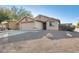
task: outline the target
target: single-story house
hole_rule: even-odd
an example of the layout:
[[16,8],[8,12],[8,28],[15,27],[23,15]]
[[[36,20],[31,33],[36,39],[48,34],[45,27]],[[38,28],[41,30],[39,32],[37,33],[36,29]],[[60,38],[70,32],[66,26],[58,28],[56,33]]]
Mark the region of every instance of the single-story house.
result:
[[53,18],[41,15],[39,15],[34,18],[28,17],[26,16],[19,20],[16,24],[16,28],[20,30],[59,30],[59,28],[60,20],[58,19]]
[[37,29],[50,30],[59,30],[59,28],[60,20],[58,19],[53,18],[41,15],[37,15],[39,16],[35,17],[35,26]]

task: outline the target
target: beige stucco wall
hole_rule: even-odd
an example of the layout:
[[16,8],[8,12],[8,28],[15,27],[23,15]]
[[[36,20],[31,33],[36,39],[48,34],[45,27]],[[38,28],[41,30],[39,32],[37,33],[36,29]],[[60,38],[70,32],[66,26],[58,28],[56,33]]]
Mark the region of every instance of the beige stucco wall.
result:
[[[42,30],[43,28],[43,23],[36,21],[35,22],[25,23],[20,23],[20,30]],[[59,22],[56,21],[51,23],[55,26],[50,26],[48,21],[47,23],[46,21],[46,30],[58,30],[59,28]]]
[[[49,23],[51,21],[47,21],[49,22],[46,22],[46,30],[59,30],[59,22],[57,21],[51,23],[55,26],[50,26]],[[39,30],[42,30],[43,28],[43,23],[36,21],[35,22],[34,27]]]
[[55,21],[56,22],[52,22],[53,26],[50,26],[48,21],[46,27],[47,25],[47,30],[58,30],[59,28],[59,22]]
[[12,21],[8,23],[8,25],[11,30],[15,30],[16,28],[16,21]]

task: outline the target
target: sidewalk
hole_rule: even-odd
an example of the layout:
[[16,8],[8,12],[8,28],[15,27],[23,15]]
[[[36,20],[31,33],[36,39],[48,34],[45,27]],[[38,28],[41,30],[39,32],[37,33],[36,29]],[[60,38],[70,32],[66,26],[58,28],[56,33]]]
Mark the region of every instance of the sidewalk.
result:
[[0,31],[0,38],[7,37],[8,35],[9,34],[5,31]]

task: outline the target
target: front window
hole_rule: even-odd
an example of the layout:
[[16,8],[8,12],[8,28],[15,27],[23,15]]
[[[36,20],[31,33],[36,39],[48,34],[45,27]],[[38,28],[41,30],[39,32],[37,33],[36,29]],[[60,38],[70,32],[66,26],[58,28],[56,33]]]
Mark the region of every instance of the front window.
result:
[[49,26],[53,26],[55,25],[51,22],[49,22]]

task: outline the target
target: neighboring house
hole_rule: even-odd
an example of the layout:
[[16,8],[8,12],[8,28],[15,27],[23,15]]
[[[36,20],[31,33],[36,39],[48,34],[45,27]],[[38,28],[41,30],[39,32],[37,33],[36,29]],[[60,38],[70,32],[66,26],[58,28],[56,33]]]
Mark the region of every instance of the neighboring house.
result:
[[0,25],[0,31],[6,30],[7,29],[6,24],[7,26],[7,22],[5,21],[3,22],[1,22]]
[[38,17],[32,18],[26,16],[22,18],[22,19],[17,22],[16,27],[17,29],[22,30],[59,30],[59,28],[60,20],[58,19],[53,18],[41,15],[36,16]]

